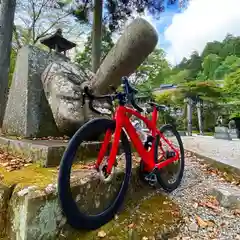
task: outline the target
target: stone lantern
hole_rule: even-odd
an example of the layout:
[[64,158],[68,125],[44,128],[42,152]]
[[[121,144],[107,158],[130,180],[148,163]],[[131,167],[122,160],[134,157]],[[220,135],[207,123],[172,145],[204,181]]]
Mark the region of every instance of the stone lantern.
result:
[[66,55],[66,51],[67,51],[77,46],[76,45],[76,44],[64,38],[62,34],[62,29],[58,29],[54,34],[48,37],[44,38],[40,41],[43,45],[47,46],[50,50],[51,51],[52,49],[56,51],[57,53],[61,53],[64,52],[65,57]]

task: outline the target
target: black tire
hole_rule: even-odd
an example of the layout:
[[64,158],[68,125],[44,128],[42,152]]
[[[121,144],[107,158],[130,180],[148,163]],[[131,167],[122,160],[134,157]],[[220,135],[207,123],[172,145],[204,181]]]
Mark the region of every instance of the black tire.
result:
[[[160,132],[163,133],[166,131],[171,131],[175,136],[178,142],[180,151],[180,160],[179,158],[180,164],[180,168],[177,176],[175,181],[173,183],[169,183],[165,177],[164,179],[164,173],[165,167],[161,169],[159,169],[156,175],[157,175],[158,182],[163,189],[168,192],[171,192],[177,188],[180,184],[183,177],[185,163],[184,154],[184,149],[182,141],[180,136],[176,128],[169,124],[165,124],[167,125],[163,125],[160,129]],[[160,140],[160,136],[157,136],[155,143],[155,149],[158,149],[159,144]],[[157,164],[158,160],[158,151],[155,151],[155,161]]]
[[115,121],[107,119],[102,118],[100,119],[95,119],[88,122],[77,131],[70,141],[68,145],[62,158],[59,171],[58,182],[58,191],[60,203],[63,211],[66,217],[68,222],[73,228],[77,229],[94,230],[100,227],[110,221],[118,211],[123,204],[128,187],[131,175],[132,162],[131,155],[131,149],[126,134],[122,130],[121,140],[123,149],[125,153],[126,167],[126,173],[122,184],[120,190],[115,199],[110,206],[101,213],[96,215],[91,215],[89,216],[84,213],[80,212],[79,208],[73,198],[70,187],[70,180],[71,168],[74,161],[74,157],[79,146],[84,140],[89,139],[95,134],[98,134],[100,129],[115,129]]

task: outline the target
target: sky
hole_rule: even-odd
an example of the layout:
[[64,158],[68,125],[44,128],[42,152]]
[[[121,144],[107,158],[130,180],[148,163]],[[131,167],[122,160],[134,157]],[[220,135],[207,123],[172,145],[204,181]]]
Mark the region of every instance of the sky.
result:
[[[240,16],[239,12],[240,6],[240,0],[189,0],[189,4],[184,8],[179,9],[179,1],[185,1],[183,0],[177,0],[174,5],[169,5],[165,4],[165,12],[161,13],[160,18],[156,19],[149,13],[145,12],[145,16],[142,16],[154,26],[158,32],[159,36],[159,42],[158,46],[165,50],[167,58],[172,65],[175,65],[181,61],[183,57],[189,57],[193,51],[197,51],[201,53],[207,42],[217,40],[222,41],[228,33],[232,34],[236,36],[240,36]],[[81,34],[81,36],[76,39],[70,39],[77,43],[81,50],[84,46],[84,42],[86,39],[86,34]],[[120,36],[118,33],[116,39]],[[82,28],[80,32],[84,31]],[[125,24],[131,23],[129,22]]]
[[189,57],[192,52],[196,50],[201,53],[207,42],[217,40],[222,41],[228,33],[235,35],[240,36],[240,16],[239,12],[240,6],[240,0],[191,0],[186,9],[179,10],[178,4],[166,8],[166,10],[159,19],[154,19],[150,14],[146,14],[145,18],[153,24],[159,33],[159,46],[165,50],[166,52],[167,59],[174,65],[180,62],[183,57]]

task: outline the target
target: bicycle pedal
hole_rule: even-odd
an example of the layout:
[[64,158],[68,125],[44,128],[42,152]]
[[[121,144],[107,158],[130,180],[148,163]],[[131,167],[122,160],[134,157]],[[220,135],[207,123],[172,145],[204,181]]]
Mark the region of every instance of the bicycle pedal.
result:
[[151,186],[155,186],[157,183],[157,177],[155,173],[152,173],[148,174],[145,178],[145,179],[149,184]]

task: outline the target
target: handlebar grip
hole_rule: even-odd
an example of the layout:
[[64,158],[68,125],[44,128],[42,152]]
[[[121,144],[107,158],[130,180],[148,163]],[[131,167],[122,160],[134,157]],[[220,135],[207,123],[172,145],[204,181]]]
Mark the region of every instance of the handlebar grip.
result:
[[99,96],[95,96],[90,92],[88,87],[86,85],[84,88],[84,93],[88,96],[89,100],[89,109],[97,114],[102,115],[100,114],[104,114],[103,113],[97,110],[93,107],[93,100],[97,100],[104,99],[111,105],[112,104],[111,97],[108,95]]
[[92,98],[89,102],[89,106],[90,110],[91,110],[97,114],[101,115],[102,113],[94,108],[92,104],[93,102]]

